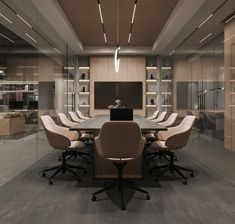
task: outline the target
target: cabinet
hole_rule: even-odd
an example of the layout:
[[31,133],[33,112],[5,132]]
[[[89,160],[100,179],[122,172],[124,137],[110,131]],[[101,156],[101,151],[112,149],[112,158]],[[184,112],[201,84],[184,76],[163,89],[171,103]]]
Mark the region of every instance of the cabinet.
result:
[[90,67],[88,66],[80,66],[78,69],[78,107],[80,111],[84,114],[88,116],[89,115],[90,105]]
[[167,111],[172,112],[173,108],[173,69],[171,66],[167,66],[167,67],[162,66],[160,69],[160,83],[161,81],[160,88],[160,97],[161,107],[162,111]]
[[153,113],[157,108],[158,107],[157,102],[157,94],[158,96],[157,87],[157,81],[158,83],[157,76],[158,68],[155,66],[146,66],[146,103],[146,116],[153,114]]

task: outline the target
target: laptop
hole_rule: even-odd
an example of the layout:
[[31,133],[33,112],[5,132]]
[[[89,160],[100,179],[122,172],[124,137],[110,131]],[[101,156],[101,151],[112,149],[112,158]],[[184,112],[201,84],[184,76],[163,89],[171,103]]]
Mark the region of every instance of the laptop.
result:
[[110,111],[110,121],[123,121],[127,120],[128,121],[132,121],[133,119],[133,109],[131,108],[111,108]]

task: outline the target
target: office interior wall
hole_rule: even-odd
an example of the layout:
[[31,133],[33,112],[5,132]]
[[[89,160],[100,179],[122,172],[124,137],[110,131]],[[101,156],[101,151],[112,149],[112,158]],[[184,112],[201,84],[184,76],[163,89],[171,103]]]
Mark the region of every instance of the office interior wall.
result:
[[97,81],[141,81],[143,84],[143,109],[134,110],[136,114],[145,115],[145,109],[146,101],[145,92],[146,88],[145,81],[145,66],[146,60],[144,56],[120,56],[120,66],[118,74],[115,72],[114,65],[114,56],[92,56],[90,59],[90,115],[109,113],[109,110],[102,110],[94,109],[94,82]]

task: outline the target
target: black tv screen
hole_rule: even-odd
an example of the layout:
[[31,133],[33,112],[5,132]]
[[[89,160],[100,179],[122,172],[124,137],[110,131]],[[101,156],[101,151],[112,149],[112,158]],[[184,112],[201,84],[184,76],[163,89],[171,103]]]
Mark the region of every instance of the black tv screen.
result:
[[142,109],[142,82],[95,82],[94,85],[94,91],[95,105],[95,109],[107,109],[111,105],[115,105],[115,100],[120,98],[121,102],[121,106],[128,108],[138,109]]

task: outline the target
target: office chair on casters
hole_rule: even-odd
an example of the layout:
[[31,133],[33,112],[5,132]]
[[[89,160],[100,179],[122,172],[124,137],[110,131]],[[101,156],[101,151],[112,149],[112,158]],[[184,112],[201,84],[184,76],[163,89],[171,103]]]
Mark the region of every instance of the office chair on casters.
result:
[[83,115],[81,111],[80,110],[76,110],[76,112],[79,118],[83,120],[89,120],[90,118]]
[[157,177],[157,179],[166,172],[169,171],[172,173],[176,172],[180,175],[183,180],[183,184],[187,185],[187,178],[181,171],[181,170],[185,171],[190,172],[190,176],[193,177],[194,175],[194,171],[175,164],[174,157],[175,156],[173,151],[176,150],[182,149],[187,143],[195,120],[195,116],[187,115],[182,121],[179,125],[168,129],[168,131],[160,131],[157,135],[158,140],[153,142],[150,147],[158,151],[159,150],[164,155],[166,155],[170,157],[169,162],[168,164],[160,166],[156,166],[151,169],[151,173],[154,169],[163,169]]
[[151,120],[156,119],[159,113],[159,110],[157,110],[150,116],[146,117],[146,119]]
[[130,188],[143,193],[146,194],[146,199],[149,201],[150,197],[148,192],[134,185],[133,183],[125,181],[123,178],[123,170],[128,162],[138,157],[142,154],[145,141],[141,134],[138,124],[132,121],[110,121],[103,124],[99,135],[94,139],[97,151],[99,155],[107,160],[111,161],[118,170],[118,179],[114,182],[105,185],[102,189],[97,191],[93,194],[92,201],[96,201],[96,195],[114,188],[117,187],[121,195],[121,209],[125,210],[123,190],[124,187]]
[[56,175],[60,172],[64,173],[67,171],[71,173],[77,177],[78,181],[81,181],[79,174],[78,174],[72,169],[80,169],[84,171],[86,174],[86,171],[84,167],[71,165],[67,163],[67,158],[71,156],[76,152],[79,156],[79,151],[85,147],[84,143],[80,141],[72,141],[69,139],[73,139],[78,136],[77,132],[71,132],[68,128],[64,128],[57,125],[56,125],[51,117],[47,115],[42,115],[41,118],[42,125],[46,134],[49,143],[54,149],[61,150],[62,152],[62,161],[61,165],[42,170],[42,176],[46,176],[46,173],[50,171],[55,170],[55,171],[49,178],[49,185],[53,184],[53,180]]
[[168,112],[165,111],[161,112],[161,113],[157,118],[152,120],[152,121],[157,123],[162,122],[163,122],[166,117],[167,113]]

